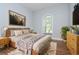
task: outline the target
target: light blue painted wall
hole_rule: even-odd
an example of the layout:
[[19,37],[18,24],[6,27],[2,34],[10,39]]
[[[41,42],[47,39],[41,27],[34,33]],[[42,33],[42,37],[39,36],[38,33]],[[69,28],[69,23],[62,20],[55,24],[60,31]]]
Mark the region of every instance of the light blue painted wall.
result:
[[49,15],[53,16],[53,26],[52,24],[53,30],[53,34],[52,32],[53,36],[53,37],[60,38],[61,38],[60,31],[61,31],[61,27],[64,26],[70,26],[70,12],[69,8],[70,10],[69,4],[57,4],[59,5],[51,6],[51,7],[40,10],[33,13],[33,24],[34,30],[38,32],[38,33],[42,33],[43,32],[42,29],[42,21],[44,16]]
[[[31,27],[32,29],[32,14],[31,10],[28,9],[24,7],[20,4],[1,4],[0,2],[0,31],[4,31],[3,30],[3,27],[8,26],[10,25],[8,25],[9,23],[9,19],[8,10],[12,10],[18,13],[22,14],[26,16],[26,27]],[[16,26],[17,27],[22,27],[20,26]],[[12,26],[12,27],[16,27],[14,26]],[[0,32],[1,35],[2,32]]]
[[[32,12],[32,11],[25,7],[20,4],[1,4],[0,2],[0,31],[1,31],[3,30],[2,29],[4,28],[2,27],[9,26],[8,23],[9,25],[9,21],[8,10],[12,10],[21,14],[25,15],[26,17],[26,27],[28,27],[32,28],[39,33],[40,33],[44,32],[42,30],[42,21],[44,16],[48,15],[52,15],[53,17],[53,26],[52,24],[53,30],[53,34],[52,32],[53,36],[53,37],[57,37],[60,38],[60,31],[61,27],[66,25],[69,26],[72,24],[72,12],[74,4],[61,4],[57,5],[57,4],[53,6],[40,10],[36,11],[37,12]],[[11,26],[14,27],[22,27],[20,26]],[[1,33],[3,32],[0,32],[0,35]]]

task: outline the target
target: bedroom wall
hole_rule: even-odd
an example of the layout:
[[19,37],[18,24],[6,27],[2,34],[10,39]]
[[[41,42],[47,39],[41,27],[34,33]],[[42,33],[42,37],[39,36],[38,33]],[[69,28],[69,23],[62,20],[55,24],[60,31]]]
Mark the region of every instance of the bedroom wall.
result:
[[7,26],[12,27],[22,27],[24,26],[10,26],[9,23],[9,19],[8,10],[12,10],[16,12],[26,16],[26,26],[25,27],[31,27],[32,29],[32,13],[30,9],[29,11],[29,9],[24,7],[20,4],[11,4],[13,3],[9,4],[1,4],[0,2],[0,34],[4,33],[3,32],[3,27]]
[[70,9],[69,4],[54,4],[54,6],[51,6],[51,7],[40,10],[33,13],[33,26],[35,31],[39,33],[40,33],[44,32],[41,30],[43,29],[42,26],[42,21],[44,16],[49,15],[53,16],[53,26],[52,24],[53,30],[53,34],[52,32],[53,36],[53,37],[60,38],[61,38],[60,31],[61,31],[61,27],[64,26],[70,26]]

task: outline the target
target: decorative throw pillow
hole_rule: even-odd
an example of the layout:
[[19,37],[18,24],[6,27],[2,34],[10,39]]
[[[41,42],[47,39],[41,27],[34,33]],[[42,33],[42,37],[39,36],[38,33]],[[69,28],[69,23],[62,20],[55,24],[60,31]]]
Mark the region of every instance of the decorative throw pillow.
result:
[[30,30],[23,30],[23,34],[31,33],[30,32]]
[[11,30],[11,36],[15,36],[15,34],[14,30]]
[[17,31],[13,31],[15,32],[15,36],[23,35],[22,34],[22,30],[15,30]]

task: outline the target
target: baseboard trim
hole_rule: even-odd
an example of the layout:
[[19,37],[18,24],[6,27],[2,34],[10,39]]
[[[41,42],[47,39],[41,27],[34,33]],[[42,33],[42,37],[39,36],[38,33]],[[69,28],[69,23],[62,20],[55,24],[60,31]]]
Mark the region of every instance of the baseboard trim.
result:
[[62,38],[54,37],[51,38],[54,40],[64,40]]

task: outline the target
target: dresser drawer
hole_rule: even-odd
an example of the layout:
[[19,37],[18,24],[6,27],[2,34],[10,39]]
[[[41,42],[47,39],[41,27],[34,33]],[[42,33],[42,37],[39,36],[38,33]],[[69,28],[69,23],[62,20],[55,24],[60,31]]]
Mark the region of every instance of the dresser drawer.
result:
[[76,54],[77,54],[75,49],[71,47],[71,53],[75,55]]
[[77,46],[76,42],[73,40],[71,40],[69,44],[73,50],[73,47],[76,51]]
[[74,34],[69,34],[72,36],[70,37],[76,39],[78,37]]
[[76,54],[76,48],[72,46],[71,45],[70,43],[68,46],[68,47],[71,53],[72,54]]
[[79,43],[78,35],[74,34],[70,32],[68,32],[67,37],[68,35],[67,40],[67,46],[69,49],[72,55],[73,54],[75,54],[73,55],[78,54],[78,49],[79,51],[78,47],[79,45],[78,41]]

